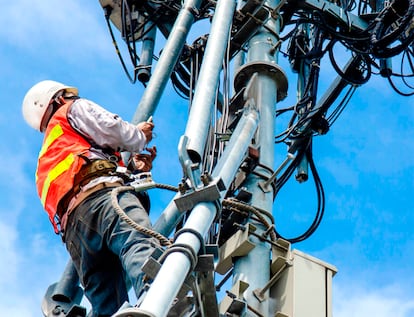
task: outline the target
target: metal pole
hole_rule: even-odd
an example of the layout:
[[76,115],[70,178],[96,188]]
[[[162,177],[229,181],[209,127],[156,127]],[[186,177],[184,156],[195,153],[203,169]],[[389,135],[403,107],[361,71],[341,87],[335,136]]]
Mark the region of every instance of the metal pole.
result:
[[[259,129],[256,140],[258,148],[260,152],[259,162],[265,166],[270,167],[274,167],[274,127],[275,123],[274,114],[277,97],[278,85],[279,83],[277,78],[270,76],[271,72],[265,70],[257,69],[257,79],[253,97],[259,108],[260,118]],[[244,298],[250,308],[264,316],[267,316],[269,312],[269,301],[260,302],[253,294],[253,290],[257,288],[261,288],[266,285],[270,277],[270,245],[251,235],[250,240],[256,245],[254,249],[249,252],[247,256],[236,259],[234,265],[234,271],[233,284],[241,280],[246,282],[250,285],[244,294]],[[266,23],[266,29],[262,28],[249,42],[247,57],[247,62],[253,65],[256,63],[268,62],[275,65],[277,61],[277,47],[278,40],[277,36],[280,27],[277,21],[271,18]],[[267,169],[261,168],[256,169],[258,175],[252,174],[248,177],[246,184],[247,190],[252,193],[251,205],[270,212],[271,212],[273,203],[273,192],[264,191],[257,185],[263,180],[259,175],[266,175],[270,177],[270,173]],[[250,222],[257,228],[256,232],[259,236],[266,230],[264,225],[251,220]],[[272,8],[276,7],[279,1],[272,0],[266,1],[265,5]],[[246,313],[247,316],[258,316],[249,309]],[[269,29],[273,31],[269,33]]]
[[248,142],[252,139],[254,133],[257,127],[259,119],[259,115],[256,109],[246,108],[240,120],[226,149],[214,169],[212,175],[213,178],[220,177],[227,188],[232,181],[245,155],[247,147],[249,146]]
[[212,23],[211,30],[207,43],[203,63],[201,67],[198,83],[196,87],[186,130],[185,134],[189,139],[187,150],[190,157],[194,163],[200,163],[209,129],[211,115],[213,108],[223,60],[229,37],[234,12],[236,5],[236,0],[218,0]]
[[142,49],[140,62],[139,69],[137,73],[137,77],[139,81],[145,83],[149,80],[151,76],[151,72],[153,57],[154,45],[155,47],[156,32],[157,28],[153,23],[149,23],[145,28],[144,32],[147,32],[142,42]]
[[195,18],[194,15],[194,11],[199,8],[202,1],[200,0],[186,0],[176,20],[160,57],[156,66],[153,74],[143,95],[131,122],[135,124],[145,121],[154,113],[163,92],[180,55],[187,36]]
[[181,219],[183,213],[178,210],[175,203],[175,199],[181,196],[181,194],[176,194],[164,210],[153,226],[153,230],[165,236],[169,236],[175,228]]
[[[195,264],[187,252],[180,252],[178,248],[177,251],[168,254],[138,310],[143,311],[150,316],[162,317],[167,316],[169,310],[187,275]],[[207,232],[216,215],[216,207],[214,203],[199,203],[193,210],[183,229],[188,229],[195,230],[204,236]],[[189,232],[182,232],[177,238],[170,250],[174,250],[174,245],[186,246],[185,249],[194,254],[198,253],[201,247],[201,244],[197,236]]]

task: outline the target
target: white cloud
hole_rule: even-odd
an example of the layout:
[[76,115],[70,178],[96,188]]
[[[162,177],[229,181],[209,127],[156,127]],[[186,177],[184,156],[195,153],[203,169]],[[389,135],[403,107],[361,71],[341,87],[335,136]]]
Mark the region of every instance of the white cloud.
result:
[[39,305],[36,305],[34,309],[33,306],[30,306],[34,303],[30,301],[25,300],[26,296],[22,296],[19,302],[13,303],[8,302],[10,303],[8,305],[4,305],[4,307],[1,307],[1,311],[3,316],[15,316],[36,317],[41,316],[41,310]]
[[[315,256],[335,266],[339,270],[332,280],[333,288],[332,298],[333,312],[333,317],[365,317],[369,316],[382,317],[414,317],[414,294],[412,286],[413,280],[411,272],[413,241],[400,245],[393,243],[385,245],[382,250],[376,245],[373,257],[371,249],[376,238],[368,238],[354,237],[358,231],[370,230],[358,228],[348,234],[349,241],[338,243],[328,243],[325,249],[312,252]],[[366,231],[363,235],[371,236]]]
[[333,316],[338,317],[365,317],[369,316],[382,317],[412,317],[414,314],[414,298],[409,296],[410,292],[408,292],[399,285],[389,285],[378,289],[367,288],[353,281],[346,285],[334,286],[333,302],[334,302]]
[[15,316],[36,317],[41,315],[41,302],[48,286],[53,283],[58,281],[67,260],[67,256],[63,246],[53,241],[51,235],[46,243],[45,237],[39,238],[37,234],[32,242],[26,240],[32,236],[30,232],[26,232],[27,237],[18,234],[16,229],[8,223],[0,222],[0,252],[2,256],[0,263],[0,308],[1,316]]

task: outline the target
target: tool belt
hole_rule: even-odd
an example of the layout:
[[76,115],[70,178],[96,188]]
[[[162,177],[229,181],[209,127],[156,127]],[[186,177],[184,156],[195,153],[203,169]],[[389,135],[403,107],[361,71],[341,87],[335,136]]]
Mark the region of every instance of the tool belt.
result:
[[74,183],[72,189],[63,197],[59,203],[57,212],[60,219],[65,214],[70,201],[75,196],[81,191],[81,187],[85,185],[95,178],[102,176],[115,176],[118,174],[116,172],[117,164],[111,161],[107,160],[96,160],[90,161],[88,163],[81,167],[80,171],[75,175],[74,179]]
[[[80,171],[75,175],[73,188],[60,200],[58,208],[58,215],[60,219],[63,219],[67,211],[69,204],[73,197],[74,197],[81,192],[81,188],[97,177],[106,176],[117,176],[121,178],[125,181],[131,180],[127,174],[117,172],[117,163],[107,160],[93,160],[81,167]],[[98,190],[122,185],[122,182],[110,183],[105,182],[97,185],[80,194],[81,195],[77,198],[78,204],[87,197]],[[148,195],[146,192],[139,192],[137,196],[148,213],[150,208],[150,203]]]
[[111,161],[107,160],[94,160],[81,167],[80,171],[75,175],[73,189],[74,195],[80,191],[81,187],[85,185],[95,178],[103,176],[116,176],[117,164]]

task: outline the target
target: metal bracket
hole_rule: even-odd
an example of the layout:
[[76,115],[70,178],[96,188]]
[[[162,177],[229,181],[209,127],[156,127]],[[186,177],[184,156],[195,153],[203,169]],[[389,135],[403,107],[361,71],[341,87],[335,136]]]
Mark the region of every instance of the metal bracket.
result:
[[368,27],[368,23],[359,17],[351,13],[344,10],[340,7],[334,3],[329,2],[322,0],[308,0],[304,1],[298,1],[299,7],[304,7],[311,10],[319,10],[329,15],[334,18],[339,20],[343,23],[348,26],[350,30],[355,29],[358,31],[364,31]]
[[200,189],[195,190],[189,193],[183,195],[179,197],[174,200],[178,210],[181,212],[191,210],[197,203],[202,202],[212,202],[217,200],[221,197],[220,192],[225,189],[225,185],[221,179],[216,179],[209,184],[205,186]]
[[220,247],[219,252],[219,260],[216,266],[216,272],[222,275],[229,271],[233,264],[232,260],[234,257],[243,256],[247,255],[256,245],[249,240],[249,233],[255,231],[256,229],[253,225],[249,224],[244,230],[239,230],[232,236]]
[[129,185],[133,187],[134,187],[135,191],[140,192],[148,189],[155,188],[156,184],[153,180],[151,172],[143,172],[145,173],[134,174],[130,176],[133,180]]
[[286,98],[287,94],[288,86],[287,76],[280,66],[271,62],[259,61],[254,62],[246,63],[241,67],[235,77],[234,82],[235,91],[238,91],[247,86],[254,73],[266,73],[270,77],[274,78],[277,88],[277,100],[278,102]]
[[290,254],[290,243],[287,241],[282,239],[278,239],[274,245],[272,245],[272,254],[271,273],[273,274],[271,278],[265,286],[260,289],[256,289],[252,292],[258,300],[262,303],[266,298],[266,293],[279,279],[281,275],[285,268],[291,265]]
[[242,300],[243,294],[250,284],[241,280],[238,280],[233,286],[231,290],[227,292],[227,295],[223,299],[219,305],[220,314],[227,315],[235,314],[241,316],[243,311],[245,311],[247,306],[246,301]]
[[289,153],[288,153],[287,157],[281,164],[278,168],[266,181],[260,182],[258,184],[260,188],[261,188],[263,192],[270,192],[272,189],[268,187],[273,183],[276,178],[276,177],[281,171],[288,163],[290,161],[294,159],[295,157],[293,154]]
[[280,239],[277,239],[275,244],[272,245],[272,255],[271,270],[272,274],[274,274],[278,271],[279,271],[282,265],[280,261],[280,258],[286,259],[290,259],[291,257],[291,246],[290,242],[287,241],[283,239],[279,238]]
[[44,317],[86,317],[86,310],[87,309],[77,304],[81,301],[83,294],[83,290],[78,286],[74,289],[74,293],[69,297],[66,295],[56,291],[57,288],[59,288],[59,283],[56,283],[49,286],[43,299],[41,307]]
[[163,250],[159,248],[156,248],[151,255],[144,263],[141,268],[141,269],[150,279],[154,279],[158,272],[161,266],[160,262],[158,260],[161,256],[163,252]]
[[[141,268],[142,272],[146,274],[149,279],[154,279],[158,273],[161,268],[162,264],[159,260],[163,254],[164,250],[158,248],[154,250],[154,251],[151,255],[144,263]],[[181,297],[185,295],[191,287],[191,285],[194,281],[194,277],[192,275],[188,275],[180,291],[183,295]],[[180,297],[180,294],[176,296]]]
[[196,278],[199,289],[198,299],[200,307],[203,312],[201,315],[207,317],[214,317],[218,316],[219,310],[217,302],[217,297],[214,282],[214,254],[207,254],[205,255],[200,255],[198,259],[197,265],[195,269]]
[[247,1],[241,9],[236,12],[235,17],[235,25],[239,23],[241,25],[237,26],[237,32],[233,36],[231,42],[231,56],[244,45],[266,21],[269,17],[269,11],[265,8],[263,8],[263,0],[258,1]]
[[[189,274],[176,297],[176,301],[171,308],[168,314],[169,317],[182,316],[182,312],[193,304],[194,298],[187,296],[188,293],[196,282],[199,286],[200,292],[199,296],[202,296],[202,302],[200,297],[198,300],[204,312],[203,316],[210,317],[214,317],[218,316],[218,308],[215,288],[214,283],[214,260],[216,256],[215,246],[209,246],[209,250],[212,253],[200,255],[198,258],[196,267],[194,269],[194,274]],[[157,250],[143,265],[142,270],[148,277],[154,279],[161,267],[161,264],[158,260],[160,256],[159,254],[160,250]],[[124,310],[121,309],[116,317],[123,317],[130,316],[125,313],[129,313],[131,317],[146,316],[146,312],[140,311],[139,308],[124,308]]]

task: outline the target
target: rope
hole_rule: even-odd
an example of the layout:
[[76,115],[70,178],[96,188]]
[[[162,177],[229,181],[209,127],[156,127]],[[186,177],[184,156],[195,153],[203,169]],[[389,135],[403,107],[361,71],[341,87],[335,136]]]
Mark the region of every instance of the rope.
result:
[[160,241],[162,246],[168,246],[172,245],[171,241],[167,238],[159,233],[155,231],[138,224],[127,215],[118,202],[118,194],[122,192],[134,190],[136,189],[132,186],[124,186],[115,188],[111,192],[111,201],[115,210],[119,217],[139,232],[148,236],[153,237]]
[[155,187],[161,189],[166,189],[171,191],[178,192],[178,188],[174,186],[166,184],[156,184]]

